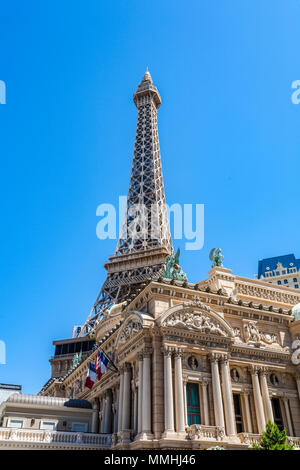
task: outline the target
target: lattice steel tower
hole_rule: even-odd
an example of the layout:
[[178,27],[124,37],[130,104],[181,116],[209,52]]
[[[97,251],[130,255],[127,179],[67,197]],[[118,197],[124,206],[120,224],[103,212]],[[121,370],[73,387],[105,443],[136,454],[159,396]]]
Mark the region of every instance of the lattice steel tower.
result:
[[146,281],[159,278],[166,263],[167,256],[173,253],[172,243],[167,214],[162,173],[157,122],[157,111],[161,103],[161,99],[157,89],[154,85],[148,69],[132,98],[138,110],[135,140],[125,218],[115,253],[105,265],[108,273],[99,295],[86,322],[81,331],[81,335],[93,331],[105,311],[113,304],[119,303],[130,298],[133,292]]

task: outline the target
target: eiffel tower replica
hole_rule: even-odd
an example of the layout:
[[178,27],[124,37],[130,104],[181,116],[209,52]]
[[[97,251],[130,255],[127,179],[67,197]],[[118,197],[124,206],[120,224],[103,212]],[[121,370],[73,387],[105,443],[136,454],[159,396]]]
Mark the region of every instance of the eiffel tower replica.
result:
[[166,206],[160,154],[157,119],[157,111],[161,103],[161,98],[157,89],[154,85],[148,69],[134,94],[133,100],[137,108],[137,123],[133,156],[125,217],[115,253],[104,266],[107,271],[107,276],[94,305],[85,323],[81,329],[79,336],[92,335],[104,312],[114,304],[118,304],[128,299],[149,280],[158,280],[165,268],[168,255],[174,255]]

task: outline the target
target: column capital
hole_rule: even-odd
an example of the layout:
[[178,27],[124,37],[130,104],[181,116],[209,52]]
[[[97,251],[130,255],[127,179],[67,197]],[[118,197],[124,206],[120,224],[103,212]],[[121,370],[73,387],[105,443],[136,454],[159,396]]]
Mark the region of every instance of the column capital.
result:
[[153,351],[152,347],[146,347],[142,350],[143,358],[147,358],[151,357],[151,356],[153,352]]
[[211,362],[217,362],[221,359],[222,355],[222,354],[217,352],[213,352],[211,353],[210,354],[210,358]]
[[264,376],[265,377],[267,376],[269,372],[269,368],[265,366],[261,366],[259,370],[260,376]]
[[283,393],[282,398],[284,402],[287,402],[289,398],[289,396],[285,393]]
[[143,360],[143,353],[144,352],[140,351],[136,354],[136,356],[138,360],[138,361],[142,362]]
[[162,352],[164,356],[168,356],[171,357],[173,352],[173,349],[171,347],[163,345],[161,349],[161,353]]
[[205,377],[206,378],[201,378],[200,381],[201,386],[206,387],[207,387],[207,386],[209,383],[209,379]]
[[183,356],[183,349],[179,348],[175,348],[174,351],[174,356],[177,357],[178,357],[182,358]]
[[258,375],[259,371],[260,371],[261,367],[257,365],[252,365],[254,364],[250,365],[250,367],[249,367],[251,375]]
[[131,372],[131,371],[132,368],[131,363],[126,362],[124,365],[124,372]]
[[112,390],[110,389],[106,389],[108,390],[105,390],[104,394],[104,398],[107,398],[112,396]]
[[229,360],[229,355],[228,353],[224,353],[219,355],[219,359],[221,363],[228,364]]

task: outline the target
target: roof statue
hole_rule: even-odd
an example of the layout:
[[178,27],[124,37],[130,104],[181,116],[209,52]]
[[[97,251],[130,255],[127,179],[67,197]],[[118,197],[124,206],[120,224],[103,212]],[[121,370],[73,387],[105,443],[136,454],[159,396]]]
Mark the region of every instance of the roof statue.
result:
[[224,256],[222,255],[221,248],[214,248],[210,251],[209,258],[212,262],[212,268],[217,266],[222,267],[223,265]]
[[163,272],[161,277],[177,280],[187,281],[187,277],[183,270],[182,269],[179,264],[180,249],[178,247],[176,254],[169,255],[167,259],[166,268]]
[[75,355],[74,355],[72,360],[72,364],[70,368],[70,370],[72,370],[76,368],[81,361],[82,359],[82,351],[79,352],[81,353],[75,353]]

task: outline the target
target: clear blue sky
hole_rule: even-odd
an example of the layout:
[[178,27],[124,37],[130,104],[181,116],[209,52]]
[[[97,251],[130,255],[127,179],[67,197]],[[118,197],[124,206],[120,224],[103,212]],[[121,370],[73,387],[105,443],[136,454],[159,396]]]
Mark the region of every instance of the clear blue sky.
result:
[[51,375],[48,360],[53,351],[52,340],[70,337],[72,325],[84,322],[105,278],[104,263],[115,247],[115,241],[101,241],[96,238],[96,206],[103,202],[116,203],[119,194],[127,194],[136,120],[136,109],[132,101],[132,95],[148,64],[163,101],[159,114],[159,130],[167,203],[205,203],[205,246],[200,252],[182,252],[181,263],[191,282],[206,278],[210,265],[208,254],[211,247],[222,246],[226,266],[241,275],[253,277],[256,272],[258,258],[293,252],[300,257],[298,242],[300,229],[299,191],[300,107],[291,103],[291,82],[300,78],[298,46],[300,38],[299,22],[300,0],[269,0],[111,1],[92,0],[88,1],[11,1],[2,4],[0,19],[0,78],[7,84],[7,105],[0,105],[0,151],[1,159],[0,190],[1,225],[0,252],[1,260],[0,339],[7,343],[7,365],[0,365],[0,382],[22,384],[24,393],[36,393]]

